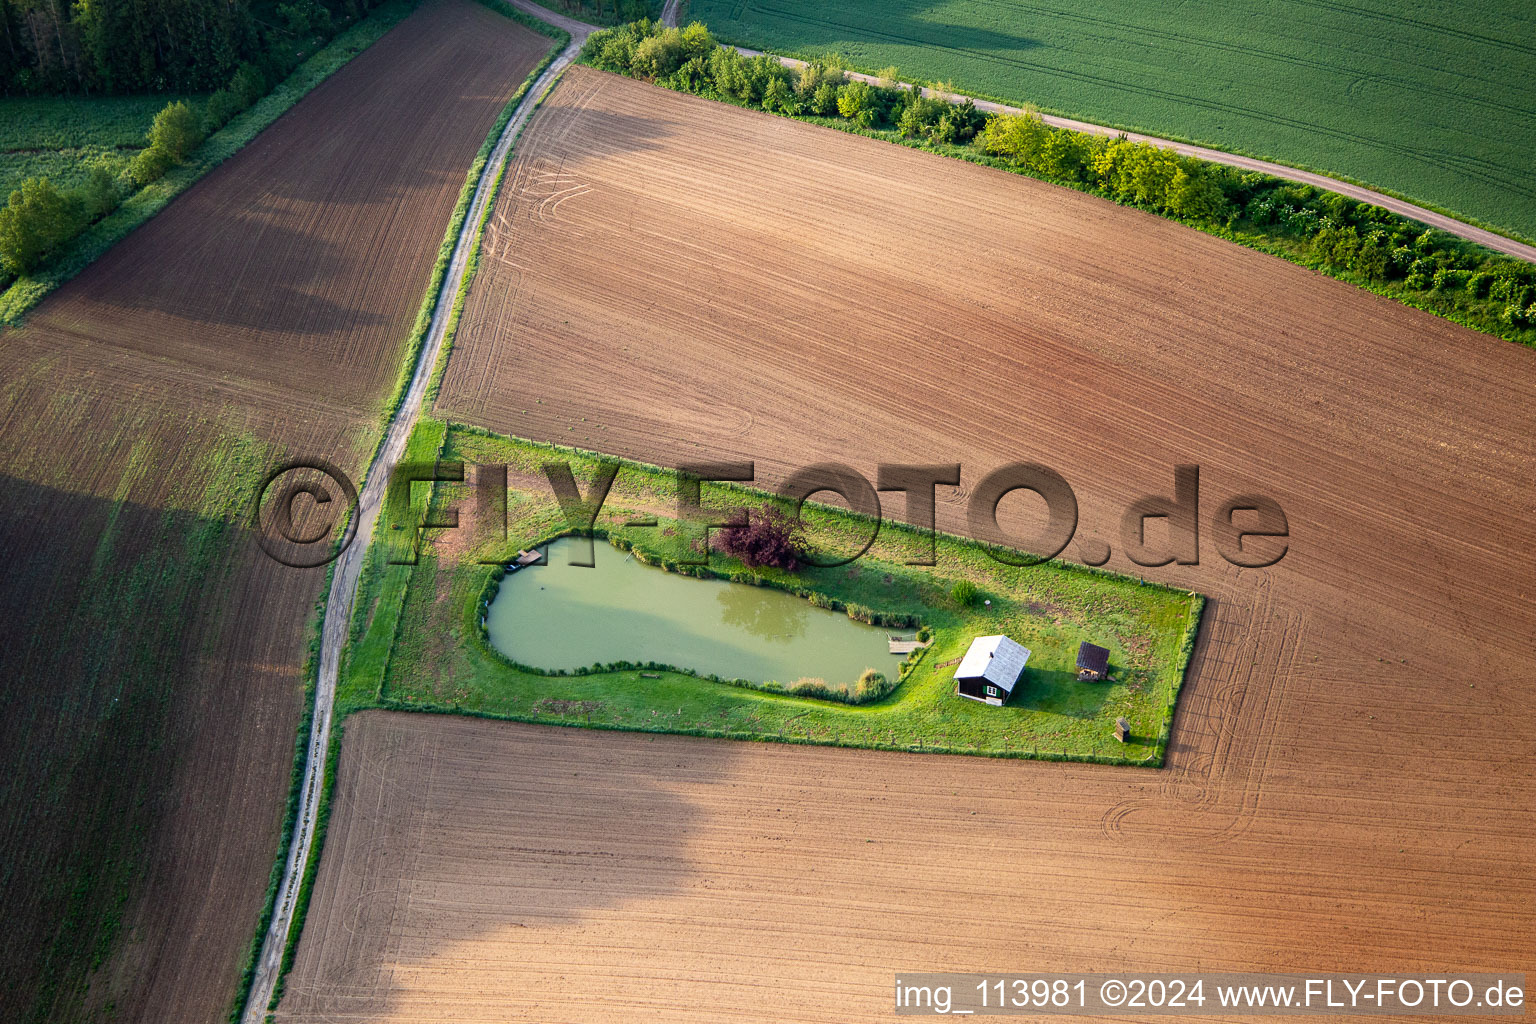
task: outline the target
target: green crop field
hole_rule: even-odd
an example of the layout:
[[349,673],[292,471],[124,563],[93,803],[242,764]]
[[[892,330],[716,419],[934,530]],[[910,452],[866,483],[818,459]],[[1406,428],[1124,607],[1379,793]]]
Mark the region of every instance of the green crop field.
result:
[[0,99],[0,203],[27,177],[47,177],[63,190],[83,183],[88,164],[103,155],[122,167],[145,143],[145,136],[155,115],[169,103],[182,99],[195,104],[204,97],[164,94],[144,96],[96,97],[33,97]]
[[800,0],[693,0],[686,13],[731,42],[805,57],[836,53],[853,67],[872,71],[894,65],[906,79],[951,83],[960,90],[1082,119],[1211,145],[1351,178],[1531,238],[1536,229],[1536,5],[1510,0],[1458,0],[1440,5],[1414,0],[1109,0],[1092,5],[1050,0],[848,0],[835,6]]
[[[469,713],[586,726],[867,747],[1159,764],[1203,601],[1198,595],[1058,562],[1020,569],[1000,564],[968,542],[940,537],[935,568],[907,567],[916,535],[887,526],[867,555],[850,565],[788,573],[766,568],[751,571],[717,551],[710,556],[711,573],[900,616],[911,616],[933,629],[933,645],[905,663],[900,684],[889,696],[856,706],[713,681],[682,672],[633,669],[570,675],[525,671],[492,651],[479,625],[480,603],[499,571],[491,562],[568,530],[539,467],[546,460],[568,461],[585,490],[596,463],[591,456],[423,421],[414,432],[406,458],[430,464],[437,452],[470,465],[509,465],[508,542],[472,543],[478,528],[424,535],[416,565],[388,564],[409,554],[424,509],[425,488],[415,489],[410,521],[381,520],[355,608],[351,642],[337,700],[338,716],[369,706]],[[596,527],[644,560],[664,565],[679,557],[687,528],[663,513],[677,501],[671,473],[623,462]],[[953,666],[974,637],[998,633],[1014,636],[1034,652],[1019,688],[1006,706],[993,709],[954,695]],[[836,509],[806,507],[813,538],[834,550],[856,550],[867,526]],[[1112,648],[1113,682],[1078,683],[1073,666],[1078,644],[1087,638]],[[721,509],[762,499],[724,485],[704,485],[705,504]],[[439,512],[467,497],[470,485],[438,484],[432,499]],[[959,605],[950,591],[961,578],[976,585],[979,598],[970,606]],[[1132,739],[1122,745],[1111,736],[1118,715],[1132,723]],[[658,528],[636,529],[624,525],[641,514],[658,518]],[[597,628],[597,623],[572,622],[572,629]]]

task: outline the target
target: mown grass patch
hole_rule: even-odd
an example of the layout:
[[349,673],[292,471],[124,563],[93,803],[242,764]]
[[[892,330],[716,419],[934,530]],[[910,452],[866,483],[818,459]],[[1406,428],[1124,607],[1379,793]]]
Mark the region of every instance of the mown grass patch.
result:
[[[481,601],[498,568],[486,563],[569,530],[539,469],[544,460],[567,460],[584,487],[599,457],[454,426],[445,435],[443,459],[510,467],[507,540],[470,541],[470,529],[422,533],[418,563],[382,580],[356,608],[346,691],[349,711],[368,706],[454,712],[583,726],[904,750],[1159,764],[1202,603],[1200,596],[1062,562],[1019,569],[999,563],[969,541],[940,535],[934,568],[907,566],[922,538],[910,529],[886,526],[868,554],[850,565],[792,572],[747,568],[714,551],[709,572],[919,620],[935,632],[933,645],[910,661],[894,694],[871,704],[853,706],[726,685],[679,672],[636,669],[575,675],[549,675],[516,667],[487,646],[480,624]],[[596,527],[654,563],[674,567],[692,548],[695,529],[666,514],[677,501],[672,473],[623,462]],[[951,665],[976,635],[1012,635],[1035,652],[1009,705],[995,709],[955,696]],[[807,505],[806,522],[822,544],[860,542],[869,525],[839,509]],[[1073,667],[1080,641],[1098,642],[1112,649],[1112,683],[1079,683]],[[705,504],[723,508],[764,500],[761,494],[731,486],[705,484]],[[437,484],[433,500],[438,509],[467,500],[469,484]],[[960,605],[950,595],[957,581],[969,580],[990,604]],[[377,547],[401,550],[415,529],[380,531]],[[1123,716],[1132,724],[1132,741],[1121,745],[1112,736],[1114,719]],[[659,518],[654,529],[624,525],[641,514]]]

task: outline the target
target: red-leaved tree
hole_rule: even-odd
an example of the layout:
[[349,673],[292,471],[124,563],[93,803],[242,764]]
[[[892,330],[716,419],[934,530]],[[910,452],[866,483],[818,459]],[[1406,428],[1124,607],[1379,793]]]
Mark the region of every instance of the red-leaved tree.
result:
[[737,511],[741,525],[722,528],[718,534],[720,548],[749,567],[769,566],[789,571],[798,569],[803,551],[803,534],[799,520],[779,508],[769,506],[764,508],[745,508]]

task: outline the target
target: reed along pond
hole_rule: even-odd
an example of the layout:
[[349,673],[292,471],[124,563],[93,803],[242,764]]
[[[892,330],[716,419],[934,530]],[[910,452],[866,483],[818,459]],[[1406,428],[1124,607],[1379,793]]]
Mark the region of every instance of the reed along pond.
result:
[[843,613],[814,607],[806,600],[775,589],[678,575],[645,565],[600,539],[593,541],[595,567],[570,566],[572,546],[583,559],[582,541],[566,538],[549,545],[547,561],[506,575],[487,612],[486,625],[491,645],[516,662],[543,670],[570,670],[613,662],[658,663],[722,678],[790,685],[804,677],[824,679],[828,685],[852,688],[865,668],[873,668],[894,679],[900,658],[889,653],[887,631],[851,620]]

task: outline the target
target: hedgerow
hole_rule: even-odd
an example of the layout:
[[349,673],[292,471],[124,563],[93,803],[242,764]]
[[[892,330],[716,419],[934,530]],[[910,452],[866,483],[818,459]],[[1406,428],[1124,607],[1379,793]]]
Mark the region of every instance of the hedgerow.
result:
[[1467,326],[1522,344],[1536,345],[1536,268],[1381,208],[1318,188],[1183,155],[1146,143],[1052,127],[1034,113],[982,115],[969,99],[954,103],[903,87],[886,77],[877,83],[851,78],[833,61],[791,68],[768,55],[747,56],[719,43],[701,23],[673,29],[648,19],[590,35],[580,59],[589,66],[650,81],[670,89],[842,128],[1013,170],[1141,208],[1286,258]]

